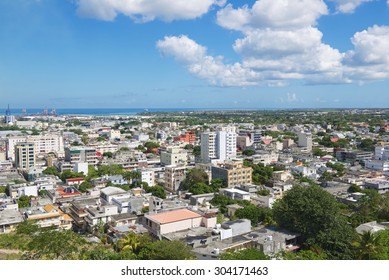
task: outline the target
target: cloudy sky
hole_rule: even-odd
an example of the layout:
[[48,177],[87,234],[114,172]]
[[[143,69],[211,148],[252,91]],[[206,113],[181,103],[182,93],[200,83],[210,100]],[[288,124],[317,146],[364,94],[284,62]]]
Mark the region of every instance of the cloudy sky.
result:
[[9,103],[15,108],[53,108],[282,108],[389,107],[389,0],[151,0],[0,0],[0,95],[3,108]]

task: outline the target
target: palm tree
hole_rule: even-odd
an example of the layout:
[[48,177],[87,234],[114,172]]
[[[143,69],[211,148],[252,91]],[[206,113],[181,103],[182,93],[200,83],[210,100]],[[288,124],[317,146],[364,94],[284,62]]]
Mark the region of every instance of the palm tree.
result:
[[354,245],[356,248],[356,258],[362,260],[369,260],[376,259],[377,254],[381,251],[382,248],[380,240],[379,235],[376,234],[370,231],[364,231],[362,235],[359,236],[359,240],[354,243]]
[[133,252],[136,252],[141,243],[138,235],[132,232],[127,233],[129,234],[123,236],[118,242],[118,248],[120,251],[125,250],[129,250]]

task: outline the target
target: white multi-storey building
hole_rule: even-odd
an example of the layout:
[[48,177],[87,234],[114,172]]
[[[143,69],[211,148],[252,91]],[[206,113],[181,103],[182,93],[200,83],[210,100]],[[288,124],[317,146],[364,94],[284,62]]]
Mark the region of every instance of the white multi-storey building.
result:
[[146,182],[149,186],[154,186],[155,184],[155,174],[154,170],[150,169],[142,168],[143,169],[138,169],[138,173],[139,171],[141,175],[141,180],[142,182]]
[[307,151],[312,151],[312,135],[309,133],[299,133],[298,136],[298,146],[307,149]]
[[7,158],[14,160],[15,158],[15,147],[18,143],[29,142],[34,143],[35,148],[35,152],[37,156],[42,155],[48,154],[48,153],[52,152],[56,153],[59,157],[64,157],[64,144],[62,135],[49,134],[45,135],[21,136],[12,136],[7,139]]
[[385,161],[389,160],[389,146],[376,146],[375,149],[375,160],[385,160]]
[[232,159],[236,157],[236,139],[237,135],[235,131],[235,127],[224,127],[220,130],[215,132],[205,132],[201,134],[201,158],[203,162],[211,162],[212,160],[223,161],[228,159]]
[[166,150],[168,151],[162,151],[161,154],[160,160],[162,165],[168,166],[169,165],[173,165],[182,164],[186,165],[187,161],[187,152],[184,150],[180,148],[176,147],[171,147]]

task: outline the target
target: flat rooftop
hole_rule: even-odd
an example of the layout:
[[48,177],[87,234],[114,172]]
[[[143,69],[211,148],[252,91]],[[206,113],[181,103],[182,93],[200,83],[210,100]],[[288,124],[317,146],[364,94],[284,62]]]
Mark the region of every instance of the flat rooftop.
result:
[[200,214],[194,212],[187,209],[181,209],[177,210],[170,211],[154,214],[148,215],[147,218],[160,224],[166,224],[180,221],[190,219],[202,217]]

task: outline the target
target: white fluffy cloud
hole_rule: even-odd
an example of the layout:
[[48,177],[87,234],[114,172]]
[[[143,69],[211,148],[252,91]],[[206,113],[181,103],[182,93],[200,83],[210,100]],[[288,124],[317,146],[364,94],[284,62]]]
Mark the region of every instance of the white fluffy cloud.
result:
[[122,14],[128,16],[137,21],[144,22],[150,21],[157,18],[166,21],[193,19],[199,17],[208,12],[213,5],[223,6],[227,0],[173,0],[175,1],[167,0],[76,0],[77,6],[78,6],[77,13],[81,16],[95,18],[108,21],[114,20],[118,14]]
[[199,78],[207,80],[211,85],[230,86],[240,86],[255,85],[258,74],[250,70],[243,67],[240,63],[226,64],[223,61],[223,57],[215,57],[207,55],[207,49],[186,36],[177,36],[166,36],[164,39],[157,42],[157,47],[164,56],[171,56],[186,66],[189,72],[199,77]]
[[[232,64],[224,63],[223,57],[208,56],[206,47],[200,45],[186,36],[174,37],[166,37],[158,42],[157,46],[163,55],[174,57],[178,61],[184,64],[189,72],[213,85],[226,86],[266,85],[284,85],[291,80],[301,80],[308,84],[360,83],[365,81],[389,78],[389,27],[381,26],[375,26],[361,32],[356,33],[351,40],[354,46],[353,50],[343,53],[327,44],[323,43],[321,31],[316,27],[317,20],[328,13],[327,5],[321,0],[301,0],[297,1],[279,0],[257,0],[252,7],[246,5],[236,9],[230,4],[217,12],[217,23],[224,28],[240,31],[242,35],[233,45],[233,50],[242,57],[241,62]],[[337,0],[339,11],[350,12],[364,1],[345,1]]]
[[297,1],[281,0],[260,0],[255,2],[251,8],[246,5],[240,8],[234,9],[231,3],[217,13],[217,23],[221,26],[225,28],[243,31],[259,28],[274,28],[289,29],[300,28],[308,26],[315,25],[316,21],[319,17],[328,13],[326,4],[321,0],[301,0]]
[[336,3],[336,8],[338,12],[345,13],[353,13],[357,7],[366,2],[370,2],[374,0],[329,0]]
[[354,80],[363,81],[363,80],[382,79],[389,78],[389,26],[373,26],[361,32],[357,32],[352,38],[352,42],[354,46],[354,50],[348,51],[345,57],[344,62],[347,74]]

